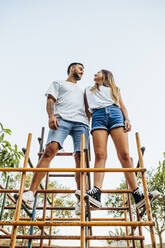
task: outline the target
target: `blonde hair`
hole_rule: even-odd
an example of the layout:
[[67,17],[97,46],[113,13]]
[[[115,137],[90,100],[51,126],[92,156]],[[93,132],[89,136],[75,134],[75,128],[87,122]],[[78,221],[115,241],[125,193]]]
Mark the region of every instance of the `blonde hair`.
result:
[[[101,70],[101,71],[103,74],[103,86],[108,87],[112,88],[111,89],[111,92],[112,98],[115,104],[118,105],[119,105],[119,89],[116,85],[114,80],[113,75],[110,71],[105,70]],[[93,92],[98,91],[96,90],[100,91],[99,85],[100,84],[96,83],[95,84],[90,90]]]

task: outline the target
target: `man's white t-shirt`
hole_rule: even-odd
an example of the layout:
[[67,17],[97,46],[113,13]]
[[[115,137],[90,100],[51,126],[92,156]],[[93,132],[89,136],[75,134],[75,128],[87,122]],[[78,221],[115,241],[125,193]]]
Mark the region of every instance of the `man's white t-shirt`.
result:
[[111,88],[100,85],[99,87],[100,91],[99,90],[93,91],[89,90],[93,87],[89,86],[86,88],[86,95],[89,108],[89,110],[92,114],[93,110],[94,109],[98,109],[103,108],[110,105],[114,104],[114,100],[112,99]]
[[85,110],[84,97],[84,93],[82,89],[76,84],[78,83],[74,83],[67,81],[55,81],[50,84],[50,85],[48,89],[45,94],[46,96],[51,95],[56,99],[55,104],[55,116],[60,116],[62,119],[70,121],[83,123],[87,125],[88,125],[88,119]]

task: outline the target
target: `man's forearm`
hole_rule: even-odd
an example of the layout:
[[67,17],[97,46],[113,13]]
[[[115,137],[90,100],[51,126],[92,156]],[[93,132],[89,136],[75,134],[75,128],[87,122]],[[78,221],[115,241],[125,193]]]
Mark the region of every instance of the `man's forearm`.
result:
[[47,104],[47,111],[49,118],[54,116],[54,103],[55,103],[53,99],[49,98],[48,97]]

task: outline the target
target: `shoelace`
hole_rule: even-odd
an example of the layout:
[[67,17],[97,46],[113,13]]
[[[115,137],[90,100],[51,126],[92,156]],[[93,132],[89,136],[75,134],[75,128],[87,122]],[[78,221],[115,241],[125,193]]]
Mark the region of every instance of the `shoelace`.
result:
[[98,193],[96,192],[98,191],[97,188],[92,188],[94,189],[88,190],[90,191],[87,193],[92,194]]
[[141,199],[143,196],[143,194],[138,188],[135,192],[134,190],[134,194],[140,197]]

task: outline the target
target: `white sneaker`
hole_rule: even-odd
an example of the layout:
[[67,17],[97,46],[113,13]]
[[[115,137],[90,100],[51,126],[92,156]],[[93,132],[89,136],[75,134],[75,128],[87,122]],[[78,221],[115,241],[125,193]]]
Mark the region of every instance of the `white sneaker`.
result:
[[81,191],[80,190],[76,190],[75,192],[75,196],[76,196],[79,201],[81,196]]
[[[81,215],[81,205],[79,201],[77,204],[76,202],[75,209],[75,214],[77,215]],[[85,211],[87,211],[87,207],[85,203]]]
[[24,203],[27,208],[32,209],[34,204],[34,196],[32,191],[26,191],[28,192],[24,192],[22,198],[23,203]]
[[[75,192],[75,196],[76,196],[78,200],[80,200],[81,194],[81,190],[76,190]],[[86,197],[87,193],[85,191],[84,197]]]
[[75,213],[76,215],[80,215],[81,213],[81,209],[80,202],[78,202],[77,204],[76,202],[75,209]]

